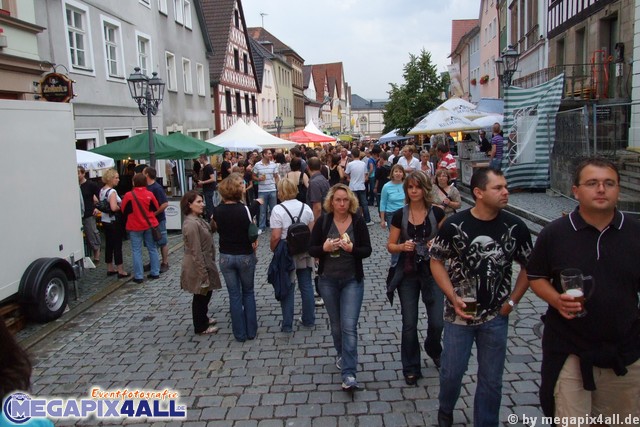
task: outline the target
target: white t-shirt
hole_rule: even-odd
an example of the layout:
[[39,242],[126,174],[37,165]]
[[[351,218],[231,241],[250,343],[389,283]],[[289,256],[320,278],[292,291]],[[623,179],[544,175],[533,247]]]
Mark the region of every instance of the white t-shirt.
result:
[[421,166],[419,159],[416,158],[412,156],[411,160],[407,162],[407,158],[405,156],[401,156],[403,157],[400,157],[397,163],[398,165],[402,166],[405,171],[409,168],[413,170],[420,170]]
[[365,190],[365,177],[368,173],[367,164],[360,160],[353,160],[346,165],[345,173],[350,176],[349,187],[352,191],[360,191]]
[[281,240],[287,238],[287,229],[293,222],[285,210],[281,205],[284,205],[294,219],[300,214],[301,205],[304,205],[304,209],[300,221],[301,222],[308,225],[313,221],[314,217],[312,210],[308,205],[304,204],[296,199],[292,199],[283,202],[275,206],[271,213],[270,221],[270,225],[272,229],[282,228]]
[[[115,193],[118,206],[122,205],[121,204],[121,199],[116,190],[111,188],[103,187],[100,191],[99,196],[99,200],[101,201],[107,198],[107,192],[110,197],[112,192]],[[116,220],[115,214],[106,213],[102,213],[101,218],[102,223],[110,223]]]

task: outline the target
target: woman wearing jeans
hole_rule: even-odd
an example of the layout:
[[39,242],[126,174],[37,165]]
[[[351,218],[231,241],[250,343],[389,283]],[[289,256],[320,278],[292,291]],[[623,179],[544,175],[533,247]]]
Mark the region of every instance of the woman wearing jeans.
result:
[[358,358],[357,351],[357,325],[364,292],[364,277],[362,259],[369,257],[372,251],[368,229],[363,217],[356,214],[358,203],[354,194],[345,184],[336,184],[329,191],[324,202],[324,210],[328,213],[315,222],[312,233],[309,254],[319,259],[318,273],[319,277],[318,286],[329,316],[334,346],[337,352],[336,366],[342,371],[342,390],[357,390],[356,371]]
[[254,201],[250,210],[242,203],[245,193],[245,185],[243,177],[237,173],[233,173],[219,183],[218,190],[222,199],[222,203],[213,209],[212,228],[216,228],[219,234],[220,270],[224,278],[228,290],[233,333],[236,340],[240,342],[254,339],[257,333],[257,319],[254,286],[254,274],[257,261],[255,251],[257,240],[252,243],[249,238],[248,231],[253,217],[258,209],[259,201]]

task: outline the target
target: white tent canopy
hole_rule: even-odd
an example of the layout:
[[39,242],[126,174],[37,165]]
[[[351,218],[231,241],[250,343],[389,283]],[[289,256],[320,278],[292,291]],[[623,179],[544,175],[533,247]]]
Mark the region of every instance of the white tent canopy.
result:
[[429,134],[434,134],[450,132],[478,130],[483,127],[475,124],[471,121],[443,107],[439,107],[431,112],[425,117],[413,128],[408,133],[408,135]]
[[502,127],[504,123],[504,116],[500,114],[493,114],[482,117],[473,120],[473,123],[477,125],[482,127],[483,129],[487,129],[492,127],[494,123],[499,123]]
[[205,141],[227,149],[225,150],[240,152],[247,152],[255,150],[262,150],[261,146],[257,144],[256,140],[258,140],[257,133],[251,130],[247,124],[242,119],[238,119],[232,126],[220,134]]
[[331,137],[330,136],[322,132],[315,124],[311,119],[309,122],[303,130],[307,132],[308,132],[320,135],[327,137]]
[[486,115],[486,113],[477,110],[475,105],[465,100],[460,98],[455,97],[447,100],[440,105],[437,109],[441,108],[445,108],[453,112],[458,115],[470,120],[477,118],[482,117]]
[[263,129],[256,123],[252,119],[248,126],[250,131],[254,132],[259,139],[255,141],[259,145],[264,148],[276,148],[289,149],[299,145],[294,142],[282,139],[272,135]]

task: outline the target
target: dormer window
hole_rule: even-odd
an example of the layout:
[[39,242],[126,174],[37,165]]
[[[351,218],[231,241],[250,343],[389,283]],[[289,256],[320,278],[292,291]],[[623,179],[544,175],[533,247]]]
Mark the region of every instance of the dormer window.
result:
[[234,23],[236,28],[240,29],[239,18],[239,13],[237,9],[235,10],[234,11]]

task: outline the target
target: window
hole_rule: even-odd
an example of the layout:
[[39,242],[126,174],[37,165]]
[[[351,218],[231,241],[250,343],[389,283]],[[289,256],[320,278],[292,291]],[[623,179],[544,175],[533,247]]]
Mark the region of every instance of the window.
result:
[[198,95],[205,96],[206,92],[205,80],[204,67],[202,64],[196,63],[196,69],[197,85]]
[[249,74],[248,63],[248,55],[245,53],[243,53],[243,60],[244,72],[245,74]]
[[147,75],[151,75],[152,65],[151,51],[152,53],[150,37],[145,34],[140,33],[136,31],[137,45],[137,59],[138,57],[137,66],[141,68],[141,73]]
[[169,52],[165,52],[166,61],[166,73],[167,79],[166,86],[168,90],[173,91],[177,91],[176,67],[175,60],[175,55]]
[[88,9],[84,5],[74,2],[66,2],[65,7],[65,22],[67,29],[67,41],[69,56],[69,62],[73,68],[89,71],[93,66],[93,62],[89,35],[90,31],[88,15]]
[[250,113],[250,108],[249,99],[249,95],[247,94],[246,93],[244,97],[245,105],[245,112],[248,116]]
[[256,99],[255,95],[252,95],[251,97],[252,113],[254,116],[257,115],[256,110],[257,102],[256,104]]
[[147,7],[151,8],[150,7],[150,0],[139,0],[139,2]]
[[164,14],[167,15],[168,13],[167,0],[158,0],[158,8],[159,12]]
[[236,71],[240,71],[239,54],[239,53],[238,49],[234,49],[234,68]]
[[174,0],[175,21],[181,24],[183,24],[183,14],[184,10],[183,7],[183,0]]
[[106,68],[108,77],[124,78],[124,63],[123,58],[124,56],[122,43],[120,23],[104,16],[101,16],[103,31],[103,38]]
[[192,81],[191,68],[191,60],[183,58],[182,61],[183,76],[184,92],[189,94],[193,93]]
[[231,115],[232,113],[231,96],[231,92],[228,90],[226,90],[225,93],[225,99],[226,113],[227,115]]
[[191,29],[192,27],[192,18],[191,5],[191,1],[189,0],[183,0],[184,2],[184,23],[185,27]]
[[238,115],[239,116],[243,115],[242,114],[241,95],[240,92],[236,92],[235,96],[236,100],[236,111]]
[[239,29],[240,28],[239,23],[239,13],[237,9],[235,9],[234,12],[234,23],[235,27]]
[[15,0],[0,0],[0,9],[5,10],[3,11],[9,12],[9,16],[13,16],[15,17],[17,13],[17,8],[15,2]]

